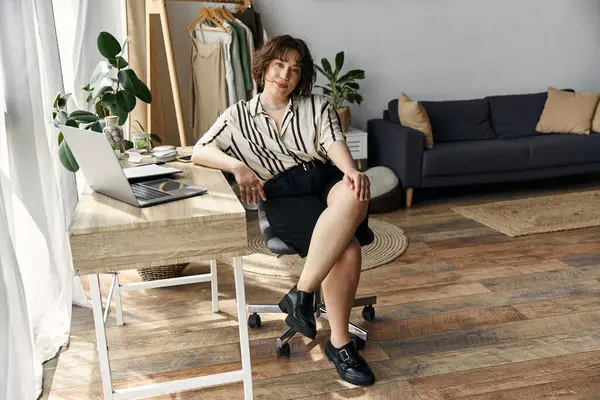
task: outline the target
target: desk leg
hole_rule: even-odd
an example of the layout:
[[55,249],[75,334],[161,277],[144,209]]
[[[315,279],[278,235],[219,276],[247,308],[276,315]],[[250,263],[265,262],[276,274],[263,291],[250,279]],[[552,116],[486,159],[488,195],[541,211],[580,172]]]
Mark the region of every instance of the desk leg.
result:
[[217,260],[210,260],[211,282],[212,312],[215,313],[219,311],[218,289],[217,268]]
[[121,287],[118,273],[115,273],[116,278],[115,295],[115,306],[116,312],[117,326],[121,326],[124,324],[123,321],[122,307],[121,298]]
[[238,319],[241,353],[242,369],[244,376],[244,394],[245,400],[250,400],[253,398],[252,379],[249,346],[249,341],[247,320],[246,305],[243,271],[243,262],[241,257],[234,257],[234,276],[235,280],[236,296]]
[[104,396],[104,400],[112,399],[113,395],[111,375],[108,354],[105,327],[102,310],[102,303],[100,295],[100,290],[99,279],[97,273],[88,275],[92,300],[95,327],[98,353],[100,365]]

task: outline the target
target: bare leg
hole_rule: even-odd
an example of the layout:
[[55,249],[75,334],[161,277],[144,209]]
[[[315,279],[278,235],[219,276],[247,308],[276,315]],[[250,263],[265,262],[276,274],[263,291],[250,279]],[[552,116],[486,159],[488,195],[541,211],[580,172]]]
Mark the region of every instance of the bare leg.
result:
[[366,216],[368,206],[368,202],[361,202],[355,198],[353,191],[340,180],[330,191],[328,197],[328,206],[320,216],[314,229],[304,268],[297,285],[298,290],[309,292],[316,290],[331,270],[336,262],[349,245],[356,229]]
[[361,269],[361,252],[360,245],[356,239],[352,239],[350,243],[322,283],[322,289],[325,300],[329,323],[331,328],[331,341],[334,347],[340,348],[350,341],[350,335],[348,329],[349,319],[360,277]]

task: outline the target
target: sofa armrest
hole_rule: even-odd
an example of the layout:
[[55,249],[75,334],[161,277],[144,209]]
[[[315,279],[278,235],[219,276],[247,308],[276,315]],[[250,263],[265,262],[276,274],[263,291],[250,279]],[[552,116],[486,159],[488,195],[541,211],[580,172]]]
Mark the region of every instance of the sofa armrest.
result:
[[424,135],[420,132],[406,127],[400,124],[380,119],[373,119],[368,121],[367,125],[368,139],[368,162],[370,166],[384,166],[390,168],[399,178],[404,188],[412,188],[421,186],[422,178],[422,163],[425,144]]

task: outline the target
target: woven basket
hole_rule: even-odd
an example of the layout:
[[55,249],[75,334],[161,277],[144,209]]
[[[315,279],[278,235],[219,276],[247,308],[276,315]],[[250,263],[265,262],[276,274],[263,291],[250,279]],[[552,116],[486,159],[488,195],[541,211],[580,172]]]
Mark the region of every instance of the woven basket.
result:
[[172,278],[180,276],[185,268],[188,266],[188,262],[184,264],[179,264],[148,268],[138,269],[138,273],[143,281],[148,281],[164,279]]

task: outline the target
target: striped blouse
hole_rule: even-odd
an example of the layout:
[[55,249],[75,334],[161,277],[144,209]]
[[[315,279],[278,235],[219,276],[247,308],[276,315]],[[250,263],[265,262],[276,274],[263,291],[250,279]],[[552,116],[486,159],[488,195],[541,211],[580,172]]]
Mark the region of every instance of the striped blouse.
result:
[[324,162],[328,161],[327,151],[336,140],[346,141],[340,128],[339,116],[333,107],[323,96],[313,95],[306,97],[290,97],[288,108],[283,118],[281,134],[277,134],[276,123],[263,109],[258,95],[247,101],[242,100],[226,109],[212,126],[199,140],[194,147],[195,150],[204,146],[212,146],[243,162],[254,171],[261,182],[267,181],[274,176],[302,163],[317,160]]

